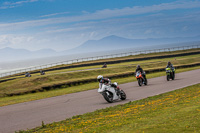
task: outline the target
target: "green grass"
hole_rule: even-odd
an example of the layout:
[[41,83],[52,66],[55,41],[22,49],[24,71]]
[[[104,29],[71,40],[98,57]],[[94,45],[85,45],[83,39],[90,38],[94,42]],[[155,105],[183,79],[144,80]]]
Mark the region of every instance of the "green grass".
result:
[[[32,93],[24,95],[8,97],[4,97],[0,98],[0,106],[4,106],[13,104],[25,102],[42,99],[56,96],[68,94],[77,92],[89,90],[93,89],[97,89],[98,87],[98,82],[93,82],[91,83],[85,84],[77,86],[75,86],[64,88],[53,90],[36,93]],[[134,81],[136,81],[136,78],[133,76],[129,77],[121,78],[114,78],[110,80],[115,81],[117,81],[119,84],[126,83]],[[147,79],[161,76],[163,76],[165,75],[165,72],[159,72],[155,73],[147,74]],[[176,73],[198,69],[200,69],[200,66],[195,67],[181,69],[177,69]]]
[[26,132],[31,133],[33,132],[44,133],[42,132],[49,133],[71,132],[76,133],[98,133],[102,132],[107,133],[167,133],[197,132],[200,132],[200,84],[199,84],[159,95],[136,101],[130,102],[126,104],[99,110],[91,113],[87,113],[83,115],[79,115],[63,121],[45,125],[43,122],[42,126],[37,128],[26,131],[20,131],[21,133]]
[[[108,63],[108,68],[115,67],[125,66],[129,65],[136,66],[138,64],[153,63],[161,62],[165,63],[169,61],[175,61],[175,59],[173,56],[172,58],[156,59],[151,60],[139,61],[125,62],[121,63],[111,64]],[[96,69],[98,69],[102,67],[102,65],[93,65],[95,66],[80,67],[76,68],[72,68],[60,70],[50,71],[46,73],[48,74],[56,74],[65,73],[81,70]],[[184,60],[189,58],[195,60],[193,59],[198,59],[200,56],[199,54],[195,55],[185,56],[180,57],[176,57],[176,61],[177,59],[180,63],[182,59],[183,60]],[[39,74],[34,74],[31,76],[36,76]],[[116,60],[115,58],[114,60]]]
[[198,55],[185,56],[181,57],[173,58],[158,59],[145,61],[129,62],[116,64],[112,65],[105,69],[90,70],[67,73],[62,73],[50,75],[38,76],[27,78],[21,78],[6,82],[0,83],[1,88],[0,89],[0,97],[4,97],[8,94],[16,93],[20,93],[22,94],[25,92],[32,90],[37,90],[43,87],[47,86],[51,86],[57,84],[62,84],[68,82],[76,81],[86,79],[93,79],[97,77],[97,75],[102,75],[106,76],[110,75],[126,73],[135,71],[136,65],[137,64],[141,64],[142,68],[146,70],[154,68],[165,68],[166,66],[167,61],[171,61],[174,65],[180,65],[193,63],[198,62],[200,62],[200,54],[196,54]]
[[[103,64],[106,62],[109,62],[115,60],[120,60],[118,61],[123,60],[136,58],[153,57],[157,56],[157,57],[165,55],[178,54],[183,53],[198,52],[200,49],[200,48],[196,48],[194,49],[181,50],[169,52],[161,52],[145,54],[133,55],[122,57],[110,58],[106,59],[102,59],[90,61],[86,61],[77,63],[69,64],[65,65],[65,64],[52,67],[50,67],[43,70],[47,70],[53,68],[58,68],[68,66],[74,66],[82,64],[86,64],[95,63],[99,62]],[[54,74],[64,72],[78,70],[89,69],[94,68],[98,68],[102,66],[103,65],[94,65],[96,66],[92,65],[94,66],[81,67],[75,68],[71,68],[67,69],[57,70],[49,71],[48,74]],[[3,77],[5,78],[0,78],[1,79],[6,79],[15,78],[24,77],[24,75],[20,76],[12,75],[13,76]],[[38,76],[38,72],[37,74],[32,74],[32,76]],[[116,64],[118,64],[117,62]]]
[[[63,86],[54,90],[47,91],[28,94],[17,96],[8,97],[6,94],[19,93],[23,94],[25,92],[32,90],[36,90],[45,86],[51,86],[57,84],[86,79],[96,79],[97,75],[101,75],[108,76],[118,74],[129,73],[135,71],[136,64],[140,64],[144,70],[155,68],[164,68],[169,60],[175,65],[180,65],[192,63],[200,62],[200,53],[195,55],[169,58],[158,59],[139,61],[126,62],[114,64],[108,64],[108,68],[104,69],[95,69],[101,67],[100,65],[85,67],[71,68],[69,69],[52,71],[47,73],[46,75],[40,76],[37,74],[33,74],[33,77],[29,78],[21,78],[6,82],[0,83],[0,106],[35,100],[56,96],[87,90],[98,88],[98,84],[93,82],[76,86],[67,87]],[[163,55],[168,54],[174,54],[174,52],[166,52],[162,53],[155,53],[140,55],[124,57],[112,59],[103,59],[106,60],[118,60],[131,58],[135,57],[139,58],[146,57]],[[130,82],[135,80],[135,78],[131,77],[112,79],[112,82],[116,80],[119,84],[124,83]],[[161,76],[165,75],[165,72],[159,72],[161,73],[148,74],[147,77],[149,78]],[[193,68],[180,69],[176,72],[186,71],[194,69],[199,69],[200,67],[191,67]],[[193,50],[177,51],[176,53],[196,51],[199,51],[199,49],[191,49]],[[98,60],[96,61],[89,61],[92,62],[97,62],[103,60]],[[85,70],[87,69],[93,69],[91,70]],[[84,70],[82,71],[76,71],[78,70]]]

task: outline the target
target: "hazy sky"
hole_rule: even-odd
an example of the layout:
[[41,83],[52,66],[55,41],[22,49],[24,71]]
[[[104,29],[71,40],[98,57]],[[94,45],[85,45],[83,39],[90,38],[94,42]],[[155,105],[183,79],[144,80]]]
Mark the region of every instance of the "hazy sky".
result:
[[115,35],[132,39],[170,37],[184,37],[200,35],[200,0],[0,0],[0,48],[8,47],[17,48],[22,48],[30,50],[36,50],[46,48],[50,48],[58,51],[73,48],[83,43],[88,40],[96,40],[111,35]]

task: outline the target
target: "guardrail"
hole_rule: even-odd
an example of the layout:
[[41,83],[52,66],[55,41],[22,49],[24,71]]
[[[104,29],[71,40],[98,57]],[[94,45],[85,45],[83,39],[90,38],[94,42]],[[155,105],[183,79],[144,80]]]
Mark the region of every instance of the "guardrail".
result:
[[59,65],[67,64],[80,63],[78,62],[90,61],[102,59],[113,58],[119,57],[123,57],[133,55],[146,54],[150,53],[167,52],[181,50],[192,49],[196,48],[200,48],[200,45],[193,45],[189,46],[184,46],[168,48],[156,49],[141,51],[133,52],[123,53],[115,54],[100,56],[92,57],[82,58],[70,60],[59,62],[54,63],[50,64],[43,65],[39,66],[35,66],[24,69],[17,70],[4,73],[0,74],[0,77],[3,77],[12,75],[25,72],[37,70],[43,69]]

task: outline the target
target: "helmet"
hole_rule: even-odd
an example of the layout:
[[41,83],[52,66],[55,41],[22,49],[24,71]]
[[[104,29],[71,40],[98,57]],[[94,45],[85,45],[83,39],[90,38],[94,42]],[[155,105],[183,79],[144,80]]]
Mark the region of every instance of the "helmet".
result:
[[100,83],[101,78],[102,80],[103,78],[102,74],[101,76],[100,74],[97,78],[97,79]]
[[137,65],[137,68],[140,68],[140,65]]
[[117,82],[116,82],[113,83],[117,88],[118,84]]
[[171,65],[171,62],[169,60],[168,65]]

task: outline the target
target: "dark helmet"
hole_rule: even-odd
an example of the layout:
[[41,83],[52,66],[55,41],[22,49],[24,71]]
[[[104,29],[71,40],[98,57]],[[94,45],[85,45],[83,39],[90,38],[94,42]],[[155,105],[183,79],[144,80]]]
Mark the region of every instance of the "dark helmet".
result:
[[137,65],[137,68],[140,68],[140,65]]
[[171,62],[169,60],[168,65],[171,65]]

